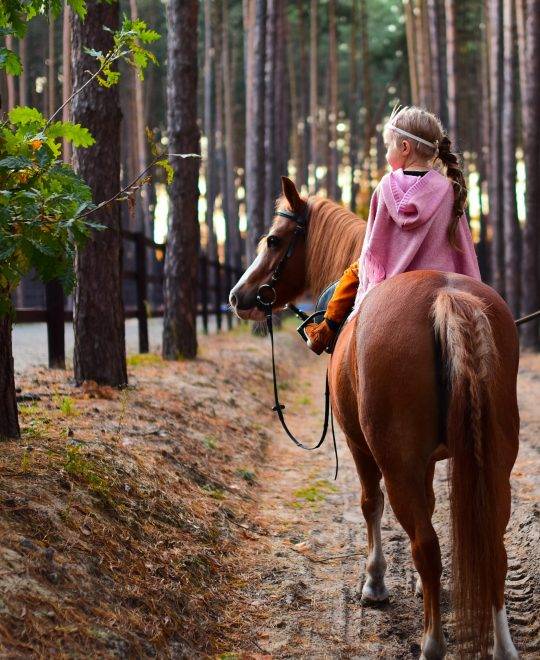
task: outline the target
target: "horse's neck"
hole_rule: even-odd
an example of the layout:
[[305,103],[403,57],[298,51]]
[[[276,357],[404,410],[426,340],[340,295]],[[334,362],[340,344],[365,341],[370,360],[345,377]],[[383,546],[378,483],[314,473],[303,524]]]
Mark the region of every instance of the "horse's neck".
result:
[[317,200],[312,202],[308,228],[306,262],[306,280],[312,295],[316,298],[330,284],[340,278],[344,270],[359,258],[365,231],[366,223],[353,213],[330,200]]

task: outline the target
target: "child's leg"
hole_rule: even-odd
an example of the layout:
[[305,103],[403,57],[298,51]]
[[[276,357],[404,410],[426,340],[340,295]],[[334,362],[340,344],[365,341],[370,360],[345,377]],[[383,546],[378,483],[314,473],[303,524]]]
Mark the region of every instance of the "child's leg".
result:
[[344,272],[337,285],[333,295],[328,304],[324,319],[321,323],[306,326],[305,331],[308,338],[307,344],[315,353],[320,354],[329,345],[341,323],[347,314],[353,306],[357,291],[359,282],[358,273],[358,262],[356,261]]

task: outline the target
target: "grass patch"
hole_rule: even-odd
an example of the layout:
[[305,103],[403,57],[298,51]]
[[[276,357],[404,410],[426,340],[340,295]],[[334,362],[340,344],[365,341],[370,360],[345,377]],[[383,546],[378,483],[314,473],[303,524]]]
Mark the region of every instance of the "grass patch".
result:
[[216,449],[218,445],[218,441],[214,438],[211,436],[205,436],[202,441],[204,445],[207,449],[212,450]]
[[93,461],[88,459],[82,454],[80,445],[71,444],[66,447],[65,454],[64,468],[69,475],[88,486],[89,490],[101,499],[110,503],[110,486],[106,477],[102,475],[99,466]]
[[329,494],[337,492],[338,488],[325,479],[319,479],[309,486],[297,490],[293,493],[296,499],[291,505],[295,507],[301,507],[306,503],[310,503],[312,504],[324,501]]
[[69,396],[56,396],[53,400],[62,414],[66,416],[73,416],[79,413],[76,411],[75,401]]
[[207,484],[201,487],[207,493],[214,499],[219,500],[223,500],[225,497],[225,492],[221,489]]
[[310,396],[307,395],[303,395],[298,398],[297,403],[300,405],[310,405],[312,402],[312,400]]
[[153,353],[147,353],[143,354],[134,354],[127,357],[127,365],[131,367],[135,367],[139,366],[150,365],[162,364],[163,360],[161,356]]

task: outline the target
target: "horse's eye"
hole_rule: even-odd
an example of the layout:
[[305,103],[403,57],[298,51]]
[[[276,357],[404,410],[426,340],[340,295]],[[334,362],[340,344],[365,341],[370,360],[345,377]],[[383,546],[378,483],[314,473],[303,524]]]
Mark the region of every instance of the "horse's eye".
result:
[[278,247],[280,243],[280,239],[277,236],[273,235],[269,235],[267,238],[267,245],[269,249]]

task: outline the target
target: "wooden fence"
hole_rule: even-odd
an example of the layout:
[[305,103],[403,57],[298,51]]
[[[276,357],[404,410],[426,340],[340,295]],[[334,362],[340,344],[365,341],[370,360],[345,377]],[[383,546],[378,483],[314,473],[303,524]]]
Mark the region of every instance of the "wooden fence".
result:
[[[139,232],[123,231],[124,246],[123,255],[123,292],[125,319],[136,318],[138,322],[139,353],[149,352],[148,318],[163,316],[163,269],[166,245],[156,243]],[[64,323],[73,320],[73,314],[71,297],[66,299],[58,281],[44,285],[34,280],[26,280],[21,288],[27,295],[15,295],[16,319],[17,323],[47,323],[49,363],[50,367],[63,367],[65,363]],[[208,259],[204,253],[199,256],[198,293],[198,314],[201,319],[204,333],[208,334],[210,322],[214,318],[216,330],[221,331],[225,326],[231,330],[235,318],[228,308],[228,293],[241,274],[239,270]]]

